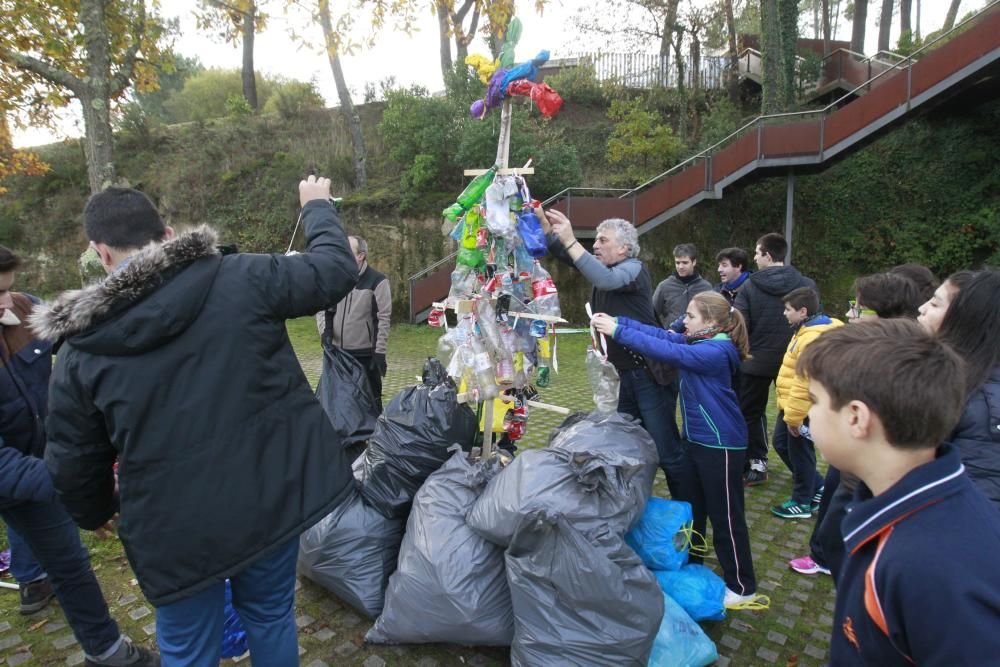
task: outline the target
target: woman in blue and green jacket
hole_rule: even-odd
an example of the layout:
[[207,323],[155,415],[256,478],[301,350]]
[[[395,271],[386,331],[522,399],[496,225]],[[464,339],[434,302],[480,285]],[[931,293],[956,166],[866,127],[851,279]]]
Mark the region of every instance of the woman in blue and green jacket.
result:
[[742,475],[747,443],[747,430],[734,389],[734,379],[748,353],[748,334],[742,315],[717,293],[705,292],[692,297],[684,317],[685,333],[681,334],[638,323],[625,317],[614,318],[604,314],[594,315],[594,327],[626,347],[656,360],[668,363],[680,370],[680,392],[683,415],[683,432],[691,466],[688,486],[694,517],[694,530],[704,535],[707,519],[712,522],[714,547],[724,574],[726,589],[725,603],[728,608],[758,608],[767,601],[757,596],[748,531],[745,519]]

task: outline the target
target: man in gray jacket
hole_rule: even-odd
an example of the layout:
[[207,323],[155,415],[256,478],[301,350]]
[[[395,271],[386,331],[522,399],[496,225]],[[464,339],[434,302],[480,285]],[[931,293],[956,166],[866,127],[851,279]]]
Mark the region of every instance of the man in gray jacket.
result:
[[698,274],[697,267],[697,249],[694,244],[678,244],[673,251],[675,272],[658,284],[653,296],[654,311],[662,328],[669,328],[679,317],[683,317],[691,298],[696,294],[712,290],[712,285]]
[[373,394],[381,411],[382,380],[387,372],[386,354],[391,312],[391,295],[389,282],[385,276],[367,264],[368,244],[362,237],[350,236],[349,241],[359,269],[358,283],[352,292],[331,308],[317,314],[317,322],[321,336],[329,335],[329,341],[355,357],[365,370]]

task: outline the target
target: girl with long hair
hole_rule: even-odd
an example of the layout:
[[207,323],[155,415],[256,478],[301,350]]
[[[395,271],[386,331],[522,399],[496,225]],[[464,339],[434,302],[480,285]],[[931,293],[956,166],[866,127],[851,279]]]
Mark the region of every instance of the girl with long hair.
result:
[[984,270],[974,273],[965,270],[952,275],[936,290],[934,296],[920,307],[919,323],[950,345],[966,361],[966,388],[968,397],[961,419],[949,439],[958,449],[968,474],[975,485],[1000,509],[1000,340],[996,337],[1000,326],[1000,270]]
[[749,356],[748,332],[741,313],[733,308],[725,298],[715,292],[703,292],[691,298],[684,317],[685,333],[681,334],[636,322],[624,317],[615,318],[599,312],[593,319],[594,328],[624,345],[655,360],[668,363],[679,370],[683,421],[683,435],[691,469],[686,482],[694,516],[694,531],[704,535],[707,519],[712,523],[714,548],[722,569],[726,586],[725,603],[728,608],[759,608],[768,604],[765,597],[757,595],[748,531],[745,519],[742,475],[747,443],[747,430],[734,389],[734,380],[743,359]]

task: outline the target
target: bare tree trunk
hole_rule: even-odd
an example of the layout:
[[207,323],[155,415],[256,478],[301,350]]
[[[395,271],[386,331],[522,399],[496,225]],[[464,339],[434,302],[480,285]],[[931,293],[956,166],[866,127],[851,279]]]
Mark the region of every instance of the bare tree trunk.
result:
[[701,89],[700,46],[700,40],[696,31],[692,31],[692,40],[690,46],[691,72],[691,86],[692,90],[697,91]]
[[878,43],[877,47],[879,51],[888,51],[890,47],[890,34],[891,30],[894,5],[894,0],[883,0],[881,10],[879,28]]
[[243,13],[242,42],[242,84],[244,96],[251,108],[255,111],[259,109],[255,77],[254,57],[255,24],[257,7],[256,2],[251,2],[247,11]]
[[116,174],[113,158],[113,139],[110,121],[109,101],[111,96],[109,38],[106,28],[104,2],[100,0],[83,0],[80,4],[80,21],[83,26],[85,45],[87,53],[87,78],[81,90],[75,91],[83,109],[85,133],[84,144],[88,167],[88,177],[92,192],[99,192],[115,182]]
[[670,64],[671,50],[677,51],[675,44],[675,34],[677,26],[677,16],[679,0],[667,0],[666,8],[662,30],[660,48],[660,55],[665,57],[663,65],[666,71],[670,72]]
[[865,31],[867,18],[868,0],[855,0],[851,44],[851,50],[857,53],[864,53]]
[[841,7],[841,0],[837,0],[831,15],[832,19],[832,38],[835,42],[838,36],[841,19],[840,9]]
[[823,53],[824,57],[830,54],[831,50],[830,46],[831,36],[831,30],[830,7],[829,0],[822,0],[822,4],[823,24],[822,28],[823,48]]
[[911,22],[912,6],[912,0],[900,0],[900,11],[901,39],[903,38],[903,35],[909,34],[912,42],[913,34]]
[[353,163],[355,175],[355,186],[359,188],[365,187],[367,183],[366,162],[366,152],[359,115],[354,106],[346,82],[339,57],[338,47],[333,30],[329,10],[329,0],[319,0],[319,17],[323,32],[328,58],[335,81],[341,108],[347,121],[351,138]]
[[820,40],[820,32],[819,7],[819,3],[815,0],[813,0],[812,7],[813,39]]
[[778,6],[779,0],[761,0],[761,49],[763,74],[762,87],[762,113],[766,115],[780,112],[782,108],[782,55]]
[[447,78],[454,67],[451,54],[451,33],[447,7],[443,4],[444,0],[439,0],[436,6],[439,30],[440,64],[443,78]]
[[739,56],[737,52],[737,42],[733,4],[733,0],[724,0],[724,5],[729,56],[729,68],[728,91],[729,99],[734,105],[738,103],[739,99]]
[[[480,17],[480,9],[478,5],[472,2],[472,0],[467,0],[465,4],[458,14],[458,20],[455,24],[455,28],[456,32],[455,36],[457,56],[457,61],[463,63],[468,54],[468,47],[475,37],[478,28],[478,24]],[[466,32],[461,26],[463,20],[466,12],[471,5],[472,9],[472,17],[470,21],[469,29]]]
[[953,28],[956,20],[961,0],[952,0],[948,10],[942,32],[947,32]]
[[921,35],[921,0],[916,0],[916,13],[915,34],[917,39],[919,39]]

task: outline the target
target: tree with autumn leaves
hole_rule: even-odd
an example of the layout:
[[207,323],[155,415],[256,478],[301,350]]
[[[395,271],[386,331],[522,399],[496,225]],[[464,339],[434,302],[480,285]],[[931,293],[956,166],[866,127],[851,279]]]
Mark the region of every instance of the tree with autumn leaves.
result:
[[85,130],[84,145],[91,191],[99,191],[116,180],[111,123],[112,106],[132,85],[139,91],[156,89],[155,68],[163,57],[160,42],[164,34],[164,26],[155,14],[148,12],[144,0],[0,0],[0,80],[0,111],[17,123],[50,124],[55,110],[77,99],[81,104]]

